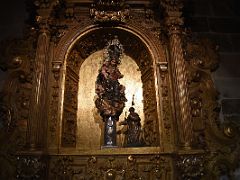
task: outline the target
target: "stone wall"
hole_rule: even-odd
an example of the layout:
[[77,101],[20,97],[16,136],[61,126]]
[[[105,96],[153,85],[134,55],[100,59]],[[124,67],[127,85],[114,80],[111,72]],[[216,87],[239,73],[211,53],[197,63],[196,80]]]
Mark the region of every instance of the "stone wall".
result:
[[215,42],[219,47],[220,61],[220,65],[216,72],[213,73],[213,76],[215,83],[217,89],[220,93],[219,99],[222,105],[222,119],[228,119],[230,118],[237,121],[240,121],[240,54],[240,0],[189,0],[189,4],[187,6],[185,10],[186,16],[186,25],[190,27],[194,33],[200,36],[209,38]]

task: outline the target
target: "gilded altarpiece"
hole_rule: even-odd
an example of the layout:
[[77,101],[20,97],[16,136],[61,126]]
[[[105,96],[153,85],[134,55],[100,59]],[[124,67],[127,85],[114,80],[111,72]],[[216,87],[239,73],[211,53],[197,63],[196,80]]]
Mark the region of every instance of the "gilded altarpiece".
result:
[[[24,41],[15,41],[3,43],[1,68],[7,71],[9,78],[6,82],[6,87],[1,94],[1,143],[7,145],[0,148],[1,156],[0,174],[2,178],[35,179],[138,179],[216,179],[222,175],[227,175],[231,178],[231,170],[236,168],[239,157],[239,125],[231,122],[220,122],[218,116],[220,108],[217,102],[217,92],[214,87],[211,77],[211,71],[216,69],[218,62],[216,47],[210,41],[198,38],[185,31],[182,15],[183,2],[177,0],[147,1],[81,1],[75,0],[53,1],[39,1],[35,3],[37,27],[32,27]],[[141,119],[143,144],[139,147],[123,147],[121,129],[118,125],[117,148],[102,148],[103,134],[103,126],[101,118],[94,104],[95,96],[95,82],[98,71],[103,62],[103,50],[107,42],[116,37],[124,47],[124,51],[121,64],[119,68],[124,77],[121,82],[126,88],[125,92],[127,100],[124,111],[119,118],[120,122],[126,117],[128,110],[133,104]]]

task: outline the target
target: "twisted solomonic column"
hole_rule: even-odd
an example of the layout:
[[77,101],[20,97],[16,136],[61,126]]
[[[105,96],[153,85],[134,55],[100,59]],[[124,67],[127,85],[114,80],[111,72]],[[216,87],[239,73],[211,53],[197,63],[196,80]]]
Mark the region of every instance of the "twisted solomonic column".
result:
[[174,91],[175,101],[175,108],[176,108],[178,124],[179,128],[180,142],[186,146],[190,148],[193,136],[193,132],[191,110],[190,102],[187,79],[187,73],[186,62],[184,58],[182,46],[182,37],[181,35],[182,31],[181,27],[183,24],[182,13],[181,11],[182,5],[179,1],[175,0],[176,1],[170,0],[166,0],[161,3],[165,8],[166,13],[165,20],[166,25],[168,29],[169,39],[170,56],[171,66],[173,74]]
[[34,150],[37,147],[41,147],[43,142],[43,137],[45,126],[45,122],[47,121],[46,116],[46,99],[47,93],[46,91],[47,87],[47,83],[48,75],[47,77],[48,63],[48,52],[50,39],[49,34],[48,28],[46,24],[46,21],[42,20],[44,21],[40,24],[40,32],[37,43],[36,53],[34,65],[33,78],[32,82],[33,84],[31,100],[30,118],[28,124],[27,138],[27,142],[28,146]]

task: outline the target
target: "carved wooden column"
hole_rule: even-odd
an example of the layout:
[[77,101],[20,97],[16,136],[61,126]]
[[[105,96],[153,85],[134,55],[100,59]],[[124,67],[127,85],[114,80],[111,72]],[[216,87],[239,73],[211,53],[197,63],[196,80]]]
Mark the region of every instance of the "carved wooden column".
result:
[[176,0],[165,0],[162,4],[164,7],[166,12],[165,21],[167,28],[168,28],[169,40],[170,58],[173,75],[174,91],[175,101],[175,105],[179,131],[178,131],[180,138],[180,142],[185,146],[190,146],[192,141],[193,135],[192,124],[191,109],[190,105],[188,88],[186,63],[184,58],[182,46],[182,34],[183,30],[182,29],[183,21],[181,9],[182,7],[182,3]]
[[47,10],[42,10],[38,12],[39,14],[38,21],[40,29],[39,34],[37,45],[36,52],[33,77],[33,87],[31,100],[30,113],[30,119],[28,123],[28,131],[27,136],[28,140],[28,144],[33,150],[37,147],[41,147],[44,142],[44,134],[45,126],[47,119],[46,115],[47,113],[47,109],[45,105],[46,103],[47,91],[47,83],[48,57],[49,41],[50,37],[49,36],[49,32],[47,22],[48,14],[49,14]]

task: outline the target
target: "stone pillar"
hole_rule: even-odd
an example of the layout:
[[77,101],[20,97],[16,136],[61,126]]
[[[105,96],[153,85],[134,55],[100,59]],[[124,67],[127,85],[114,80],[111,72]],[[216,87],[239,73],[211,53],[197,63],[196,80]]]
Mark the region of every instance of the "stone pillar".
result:
[[39,24],[40,28],[39,35],[37,43],[36,53],[34,65],[33,78],[32,82],[33,84],[32,94],[30,108],[30,116],[28,124],[27,138],[27,142],[29,147],[34,150],[35,148],[40,147],[43,145],[44,139],[44,131],[46,127],[45,126],[47,119],[46,115],[47,115],[46,99],[47,95],[47,81],[48,77],[47,73],[48,69],[48,56],[49,42],[50,40],[47,22],[47,18],[42,16],[39,16]]
[[187,73],[186,62],[184,58],[182,44],[183,44],[182,39],[182,34],[183,30],[182,29],[183,22],[181,9],[182,5],[178,0],[172,1],[174,0],[166,0],[162,3],[165,8],[166,13],[165,18],[165,22],[168,29],[169,38],[170,62],[173,75],[173,87],[175,99],[176,116],[178,123],[178,132],[180,137],[180,141],[184,146],[189,147],[191,144],[193,136],[192,118],[191,113],[191,109],[189,95],[187,79]]

